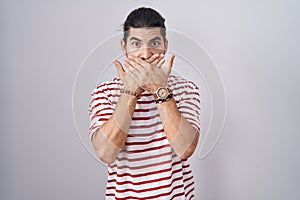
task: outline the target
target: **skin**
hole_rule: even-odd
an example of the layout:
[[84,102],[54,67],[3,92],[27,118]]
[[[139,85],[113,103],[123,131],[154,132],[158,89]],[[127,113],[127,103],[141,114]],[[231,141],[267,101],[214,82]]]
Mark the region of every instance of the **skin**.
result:
[[[153,94],[160,86],[167,86],[167,81],[170,74],[175,56],[171,55],[167,60],[164,66],[165,60],[164,54],[166,53],[168,46],[168,41],[163,39],[159,28],[131,28],[126,43],[122,40],[121,45],[122,50],[126,57],[123,65],[117,60],[114,61],[118,74],[124,85],[124,89],[140,94],[147,91]],[[96,153],[101,160],[108,164],[112,163],[125,145],[131,121],[137,101],[135,96],[122,92],[115,110],[112,116],[93,134],[92,141]],[[181,159],[186,159],[192,155],[196,147],[200,134],[180,113],[174,99],[168,101],[157,105],[158,112],[163,124],[167,139],[177,155]]]

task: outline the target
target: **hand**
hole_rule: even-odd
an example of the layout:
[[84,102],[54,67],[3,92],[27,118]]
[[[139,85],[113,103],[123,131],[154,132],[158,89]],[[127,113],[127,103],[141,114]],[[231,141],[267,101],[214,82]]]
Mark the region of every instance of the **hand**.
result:
[[[139,87],[135,80],[133,78],[132,74],[129,74],[131,73],[125,71],[121,63],[117,60],[115,60],[114,63],[118,72],[119,77],[122,81],[124,85],[124,89],[126,89],[140,94],[145,91],[144,90],[143,88]],[[163,54],[159,55],[158,54],[154,54],[154,55],[147,59],[146,61],[154,65],[161,66],[164,62],[163,58]],[[125,66],[129,68],[130,67],[130,63],[129,65],[125,60]]]
[[121,79],[124,86],[124,89],[141,94],[145,90],[138,86],[135,79],[131,73],[125,72],[125,71],[122,65],[118,60],[114,60],[114,63],[116,67],[118,74],[119,78]]
[[175,56],[171,55],[168,59],[165,67],[160,67],[164,64],[165,60],[162,55],[160,59],[159,60],[159,55],[153,55],[152,57],[147,60],[144,60],[140,58],[132,56],[128,56],[128,58],[125,58],[125,64],[128,68],[129,70],[128,71],[131,75],[138,85],[140,87],[145,90],[149,92],[154,93],[159,87],[168,85],[167,84],[168,78],[171,72],[171,70]]

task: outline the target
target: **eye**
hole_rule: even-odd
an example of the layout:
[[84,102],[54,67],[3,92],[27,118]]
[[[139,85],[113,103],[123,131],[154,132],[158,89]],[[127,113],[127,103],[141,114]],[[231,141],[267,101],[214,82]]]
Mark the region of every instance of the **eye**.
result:
[[151,42],[151,46],[155,47],[159,46],[159,42],[155,40]]
[[133,47],[140,47],[140,42],[136,41],[135,40],[132,44]]

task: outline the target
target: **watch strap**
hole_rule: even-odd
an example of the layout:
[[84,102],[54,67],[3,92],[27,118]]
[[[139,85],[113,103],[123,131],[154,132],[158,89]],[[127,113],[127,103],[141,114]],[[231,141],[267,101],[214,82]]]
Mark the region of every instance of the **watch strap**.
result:
[[158,104],[168,101],[173,98],[173,94],[171,93],[165,98],[167,99],[157,99],[156,98],[155,103]]

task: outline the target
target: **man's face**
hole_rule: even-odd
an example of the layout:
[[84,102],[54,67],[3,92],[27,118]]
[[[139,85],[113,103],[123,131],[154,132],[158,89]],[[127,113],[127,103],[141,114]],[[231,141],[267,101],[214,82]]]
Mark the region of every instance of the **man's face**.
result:
[[145,60],[149,58],[154,54],[165,54],[167,50],[168,45],[168,41],[166,39],[164,40],[159,27],[156,27],[152,28],[130,28],[129,31],[126,44],[122,39],[121,44],[121,46],[123,51],[126,55],[126,56],[130,55],[141,58]]

